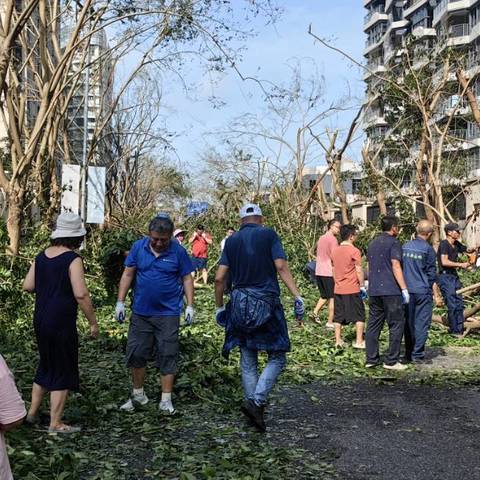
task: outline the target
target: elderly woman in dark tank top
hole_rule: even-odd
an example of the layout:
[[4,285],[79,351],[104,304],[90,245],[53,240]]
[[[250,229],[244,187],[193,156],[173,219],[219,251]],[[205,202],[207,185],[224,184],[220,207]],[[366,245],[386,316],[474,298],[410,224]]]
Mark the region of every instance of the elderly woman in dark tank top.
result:
[[69,391],[79,391],[78,350],[78,337],[76,324],[78,304],[90,323],[90,333],[95,339],[98,335],[98,325],[90,296],[86,285],[82,258],[75,251],[83,242],[86,232],[78,215],[71,213],[61,213],[57,219],[56,228],[51,235],[51,245],[36,257],[23,283],[23,289],[35,295],[34,327],[40,359],[32,387],[32,399],[26,420],[29,423],[38,423],[38,411],[45,393],[50,392],[50,418],[49,433],[74,433],[80,431],[80,427],[67,426],[62,420],[64,408]]

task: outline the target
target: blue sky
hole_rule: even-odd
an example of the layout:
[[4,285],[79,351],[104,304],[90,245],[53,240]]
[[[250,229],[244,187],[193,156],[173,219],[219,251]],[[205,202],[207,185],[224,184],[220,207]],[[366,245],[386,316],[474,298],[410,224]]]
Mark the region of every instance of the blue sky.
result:
[[[325,78],[325,103],[332,103],[349,93],[360,100],[348,102],[353,106],[358,106],[364,90],[361,70],[340,55],[315,42],[307,32],[310,23],[317,35],[328,40],[361,62],[365,37],[362,31],[364,12],[362,0],[283,0],[284,14],[275,26],[258,25],[259,35],[246,41],[247,49],[239,66],[243,75],[256,77],[277,82],[290,77],[288,62],[295,58],[313,59],[317,69]],[[243,82],[233,70],[215,80],[215,86],[211,86],[210,78],[200,79],[205,74],[193,64],[187,77],[199,84],[197,91],[198,101],[187,98],[185,93],[173,79],[164,83],[164,100],[171,109],[167,122],[168,129],[178,132],[174,145],[181,161],[193,172],[200,168],[199,157],[216,139],[210,133],[222,129],[229,120],[246,112],[255,113],[261,112],[265,105],[259,87],[252,82]],[[353,116],[354,111],[347,111],[329,120],[332,126],[346,127]],[[223,108],[214,108],[207,99],[212,93],[226,103]],[[349,156],[357,157],[358,143],[349,150]]]

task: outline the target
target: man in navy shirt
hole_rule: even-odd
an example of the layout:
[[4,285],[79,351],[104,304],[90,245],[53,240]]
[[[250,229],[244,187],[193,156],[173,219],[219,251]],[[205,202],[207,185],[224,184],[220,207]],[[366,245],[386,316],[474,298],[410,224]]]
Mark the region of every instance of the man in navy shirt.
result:
[[405,326],[405,359],[414,363],[423,363],[425,354],[425,345],[432,318],[433,306],[433,290],[436,280],[436,255],[434,250],[428,242],[433,232],[433,224],[427,220],[421,220],[416,227],[417,235],[415,239],[408,242],[403,246],[403,270],[406,284],[410,295],[410,299],[407,309],[407,320]]
[[[215,279],[215,296],[217,308],[217,322],[225,327],[226,332],[223,353],[226,357],[234,347],[240,346],[241,356],[242,381],[245,399],[242,405],[242,412],[253,421],[260,431],[265,431],[263,412],[269,394],[286,363],[286,352],[291,350],[286,321],[280,299],[280,291],[277,273],[295,298],[295,313],[299,322],[304,316],[304,304],[287,264],[286,257],[279,236],[271,229],[263,226],[263,218],[260,206],[253,204],[247,204],[240,210],[241,228],[229,238],[225,245]],[[230,301],[225,308],[223,302],[224,280],[228,272],[231,276],[232,288]],[[258,351],[267,351],[268,361],[262,373],[258,376]]]
[[450,223],[445,226],[446,239],[441,241],[437,253],[439,271],[438,284],[448,309],[449,333],[456,336],[462,336],[463,332],[464,314],[464,305],[462,296],[455,292],[463,287],[458,277],[457,269],[465,269],[469,267],[469,262],[458,262],[458,255],[467,251],[466,247],[459,241],[461,236],[459,224],[454,223]]
[[401,342],[403,335],[405,321],[403,304],[409,304],[409,295],[403,275],[401,263],[402,259],[402,248],[400,243],[396,238],[399,232],[398,219],[394,216],[386,216],[381,221],[382,233],[370,243],[367,253],[369,284],[369,318],[365,336],[367,360],[366,367],[373,367],[379,364],[379,339],[383,326],[386,320],[389,330],[389,348],[383,364],[384,368],[394,370],[403,370],[408,368],[399,362]]
[[133,385],[133,393],[130,399],[119,408],[130,412],[138,405],[144,405],[149,402],[143,388],[147,361],[153,357],[153,352],[156,352],[156,366],[160,369],[162,393],[159,408],[163,412],[174,413],[171,397],[177,365],[179,319],[181,312],[184,293],[187,301],[185,313],[185,324],[192,324],[194,315],[193,304],[194,291],[192,274],[194,270],[188,253],[178,242],[172,241],[173,223],[169,217],[159,215],[149,223],[149,236],[134,243],[125,262],[125,269],[120,281],[116,311],[116,319],[122,323],[125,318],[125,298],[134,279],[135,281],[132,312],[126,351],[126,364],[132,369]]

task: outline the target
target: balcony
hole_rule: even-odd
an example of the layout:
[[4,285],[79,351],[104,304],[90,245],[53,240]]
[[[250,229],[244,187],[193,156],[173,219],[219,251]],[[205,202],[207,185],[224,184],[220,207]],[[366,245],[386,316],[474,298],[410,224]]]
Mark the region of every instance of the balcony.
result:
[[457,141],[461,140],[465,140],[467,139],[468,131],[467,129],[456,129],[454,130],[450,130],[448,133],[449,138],[450,136],[450,140]]
[[370,59],[366,65],[367,69],[365,72],[364,77],[365,80],[371,76],[372,75],[380,73],[385,72],[385,68],[384,64],[383,57],[375,57],[377,58]]
[[470,5],[470,0],[443,0],[433,9],[433,23],[435,24],[439,22],[445,13],[456,10],[468,9]]
[[480,148],[475,148],[477,149],[472,150],[470,154],[468,155],[466,159],[467,163],[467,167],[470,172],[470,174],[474,176],[478,176],[480,172]]
[[365,50],[366,48],[365,54],[367,54],[373,50],[381,44],[384,39],[385,36],[385,32],[384,32],[380,34],[382,35],[376,35],[376,36],[372,38],[368,38],[365,43]]
[[469,51],[466,60],[466,65],[467,69],[471,69],[480,66],[480,52],[474,51]]
[[469,123],[467,126],[466,140],[473,140],[480,139],[480,128],[477,124]]
[[379,8],[372,10],[367,13],[364,18],[364,25],[368,24],[374,15],[375,14],[385,14],[383,8]]
[[364,19],[364,31],[368,30],[369,29],[376,24],[381,21],[388,22],[389,18],[387,14],[382,10],[373,10],[367,14]]
[[468,23],[465,23],[461,24],[451,25],[448,30],[448,34],[449,38],[455,38],[467,36],[470,34],[470,26]]
[[363,118],[363,122],[366,127],[366,128],[376,126],[387,126],[387,123],[382,113],[373,111],[374,112],[371,111],[366,114],[365,114]]
[[386,126],[377,126],[379,127],[374,127],[368,130],[368,138],[373,141],[371,142],[377,143],[382,142],[390,129]]
[[414,0],[412,1],[411,1],[409,6],[404,10],[404,17],[407,18],[411,16],[417,9],[424,5],[428,4],[428,0]]

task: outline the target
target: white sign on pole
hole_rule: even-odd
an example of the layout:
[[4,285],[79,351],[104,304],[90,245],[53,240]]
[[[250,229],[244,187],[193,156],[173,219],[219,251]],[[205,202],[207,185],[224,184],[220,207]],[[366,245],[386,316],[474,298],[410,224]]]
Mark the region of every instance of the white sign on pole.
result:
[[104,167],[88,167],[87,196],[87,216],[86,223],[104,224],[105,199],[106,168]]
[[61,208],[62,212],[71,212],[79,214],[79,202],[80,170],[80,165],[64,164],[62,166],[62,189]]

